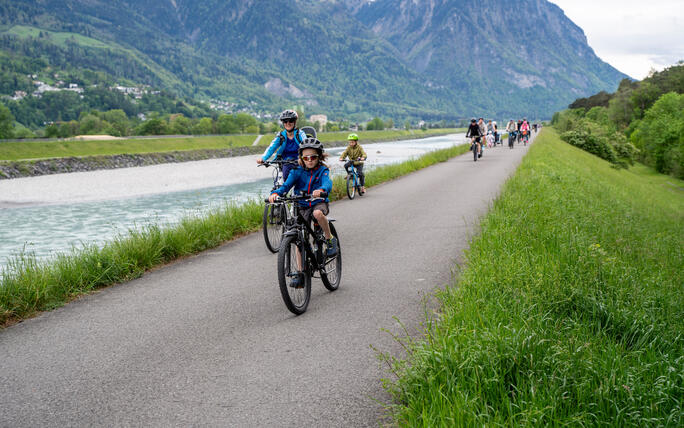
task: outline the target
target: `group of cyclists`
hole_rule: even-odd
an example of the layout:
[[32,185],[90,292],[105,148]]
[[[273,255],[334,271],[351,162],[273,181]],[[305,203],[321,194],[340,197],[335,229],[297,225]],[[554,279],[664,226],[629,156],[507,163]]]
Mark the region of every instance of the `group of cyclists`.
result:
[[[261,157],[256,160],[259,165],[267,161],[273,156],[287,162],[283,162],[282,170],[283,182],[282,186],[273,190],[268,199],[270,203],[274,203],[279,198],[283,197],[294,187],[294,194],[306,194],[311,196],[309,200],[298,201],[301,215],[308,221],[313,217],[324,232],[327,245],[325,251],[327,257],[334,257],[338,251],[337,239],[332,235],[327,218],[329,211],[329,200],[328,195],[332,189],[332,182],[329,169],[325,162],[328,157],[321,142],[315,137],[309,136],[297,127],[298,113],[293,110],[285,110],[279,115],[283,130],[277,134]],[[358,135],[353,133],[348,135],[348,146],[339,158],[340,162],[348,159],[344,166],[348,173],[350,168],[353,163],[361,183],[361,192],[365,193],[365,176],[363,172],[363,162],[367,157],[366,153],[358,143]],[[293,282],[297,282],[297,278],[293,278]]]
[[[466,134],[466,138],[470,138],[471,150],[473,151],[475,160],[482,157],[484,152],[485,147],[494,147],[498,144],[503,145],[503,139],[498,130],[497,122],[492,120],[485,122],[484,118],[480,117],[479,119],[472,118],[468,127]],[[509,148],[513,148],[515,141],[527,143],[532,132],[536,132],[541,126],[535,123],[531,124],[524,118],[517,121],[510,119],[504,131],[508,134],[508,142]]]

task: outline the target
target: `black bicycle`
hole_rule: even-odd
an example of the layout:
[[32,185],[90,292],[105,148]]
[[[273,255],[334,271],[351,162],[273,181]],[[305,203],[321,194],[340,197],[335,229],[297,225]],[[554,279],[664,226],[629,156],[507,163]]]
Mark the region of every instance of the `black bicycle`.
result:
[[[363,196],[362,188],[359,175],[353,161],[352,160],[348,174],[346,178],[346,189],[347,195],[350,200],[353,200],[356,194]],[[360,158],[355,160],[360,162]]]
[[[334,291],[339,287],[342,270],[342,259],[340,241],[334,226],[334,219],[328,218],[331,234],[337,238],[338,248],[337,254],[331,258],[326,256],[326,241],[323,230],[314,219],[307,221],[300,213],[299,201],[319,199],[308,195],[281,198],[280,201],[292,203],[294,208],[294,221],[288,224],[278,255],[278,278],[281,294],[285,304],[292,313],[299,315],[305,312],[310,301],[311,289],[311,278],[318,274],[324,285],[330,291]],[[297,277],[300,282],[293,284],[292,280]],[[323,193],[321,197],[327,196]]]
[[481,158],[480,149],[481,151],[480,144],[478,141],[479,137],[470,137],[471,139],[471,144],[470,149],[473,153],[474,159],[474,161],[477,161],[479,156]]
[[[262,219],[264,239],[268,250],[273,253],[277,253],[279,249],[288,219],[293,217],[291,203],[277,201],[272,204],[266,201]],[[267,167],[274,166],[273,173],[273,186],[272,191],[282,186],[282,166],[287,163],[296,164],[296,160],[276,160],[259,164]]]
[[508,145],[510,149],[513,149],[514,148],[514,144],[517,136],[517,132],[515,131],[510,131],[508,135]]

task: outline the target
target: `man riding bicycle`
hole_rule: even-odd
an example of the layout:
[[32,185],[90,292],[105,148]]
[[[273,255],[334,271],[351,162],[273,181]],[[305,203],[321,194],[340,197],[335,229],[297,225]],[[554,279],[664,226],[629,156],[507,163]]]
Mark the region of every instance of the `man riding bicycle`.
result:
[[348,147],[341,153],[339,160],[343,161],[348,157],[350,160],[343,165],[348,175],[350,174],[349,169],[352,164],[353,164],[358,174],[361,186],[361,192],[362,194],[366,192],[365,185],[365,175],[363,172],[363,161],[365,161],[367,157],[366,153],[358,143],[358,135],[354,133],[348,134]]
[[278,133],[272,141],[264,153],[261,158],[257,159],[257,163],[261,164],[269,159],[275,153],[276,157],[286,161],[290,159],[293,163],[283,163],[282,170],[283,180],[287,180],[290,171],[297,166],[294,164],[298,157],[298,149],[300,145],[308,136],[295,126],[299,115],[293,110],[286,110],[281,113],[280,118],[284,130]]
[[[326,256],[333,257],[338,253],[337,239],[333,236],[326,216],[329,212],[328,197],[321,197],[322,193],[329,194],[332,189],[332,183],[328,167],[322,162],[328,156],[324,151],[322,143],[315,138],[306,138],[299,146],[299,167],[293,170],[283,185],[272,192],[268,202],[273,203],[281,196],[285,195],[293,186],[295,193],[302,193],[311,194],[314,200],[300,201],[301,214],[308,222],[312,215],[323,231],[327,242]],[[302,279],[298,277],[295,282]]]
[[481,131],[481,127],[477,123],[476,119],[472,117],[470,125],[466,133],[466,138],[471,138],[471,145],[476,145],[479,158],[480,154],[481,147],[480,142],[483,135]]

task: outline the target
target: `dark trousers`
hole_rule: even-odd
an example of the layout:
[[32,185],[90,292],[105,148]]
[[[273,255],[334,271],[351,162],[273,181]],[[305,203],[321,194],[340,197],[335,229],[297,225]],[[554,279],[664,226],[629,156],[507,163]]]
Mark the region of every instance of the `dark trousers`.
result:
[[297,167],[297,164],[286,163],[282,165],[282,171],[283,181],[284,183],[287,179],[291,170]]
[[[365,186],[365,175],[363,172],[363,164],[362,164],[355,166],[356,171],[359,177],[359,179],[361,186]],[[344,164],[344,167],[348,175],[350,173],[349,169],[354,161],[349,161]]]

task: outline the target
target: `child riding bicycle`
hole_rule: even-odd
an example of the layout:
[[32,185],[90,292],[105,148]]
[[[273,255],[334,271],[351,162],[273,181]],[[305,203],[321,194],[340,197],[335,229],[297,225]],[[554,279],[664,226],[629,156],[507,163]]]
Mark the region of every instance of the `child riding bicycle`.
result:
[[365,184],[365,175],[363,172],[363,161],[365,161],[367,157],[366,153],[358,143],[358,135],[354,133],[348,134],[348,147],[341,153],[339,160],[343,161],[348,157],[350,160],[343,165],[348,175],[350,174],[349,169],[352,164],[353,164],[358,174],[361,186],[361,193],[366,193]]
[[[289,177],[281,187],[273,191],[269,198],[269,203],[274,203],[279,197],[284,196],[293,186],[295,193],[302,193],[311,194],[314,200],[300,201],[300,213],[308,222],[313,216],[324,233],[327,245],[326,252],[327,257],[334,257],[338,250],[337,239],[333,236],[326,216],[329,212],[328,199],[327,195],[332,189],[332,183],[328,167],[322,162],[328,156],[324,151],[322,143],[315,138],[306,138],[299,146],[299,167],[291,171]],[[320,196],[323,192],[327,196]]]

